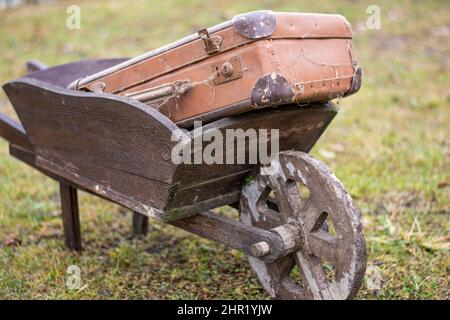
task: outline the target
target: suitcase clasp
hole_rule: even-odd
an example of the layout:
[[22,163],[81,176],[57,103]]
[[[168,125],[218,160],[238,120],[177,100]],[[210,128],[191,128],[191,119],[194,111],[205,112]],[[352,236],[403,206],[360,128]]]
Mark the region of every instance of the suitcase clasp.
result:
[[219,51],[222,44],[222,39],[219,35],[215,35],[211,36],[208,31],[207,29],[203,29],[199,31],[198,32],[198,33],[204,44],[205,50],[208,54],[211,54]]

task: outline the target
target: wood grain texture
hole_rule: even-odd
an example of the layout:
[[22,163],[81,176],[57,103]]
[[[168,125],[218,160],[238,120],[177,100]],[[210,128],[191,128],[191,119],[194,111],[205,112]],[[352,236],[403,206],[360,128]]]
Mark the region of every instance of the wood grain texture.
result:
[[145,105],[133,100],[109,95],[99,95],[68,91],[30,78],[23,78],[6,84],[4,88],[16,110],[36,154],[36,162],[39,166],[59,175],[68,180],[82,185],[87,189],[108,199],[134,208],[139,212],[149,215],[159,215],[164,207],[176,168],[170,159],[171,148],[175,144],[171,140],[171,133],[178,128],[165,117]]
[[[337,112],[332,103],[315,104],[305,107],[292,105],[270,109],[259,110],[245,114],[225,118],[203,126],[203,132],[212,129],[217,129],[225,135],[226,129],[257,129],[279,129],[280,151],[288,150],[309,151],[332,120]],[[231,195],[240,190],[247,175],[259,165],[260,164],[181,164],[177,170],[176,183],[172,188],[177,188],[171,192],[173,195],[166,208],[182,208],[200,205],[203,200],[212,203],[212,198],[232,200]],[[213,204],[218,206],[228,204],[217,201]],[[226,153],[224,148],[223,162],[226,160]],[[248,144],[246,150],[246,159],[248,159]],[[213,209],[203,206],[204,210]],[[204,147],[210,142],[204,142]],[[234,158],[236,163],[237,151]]]
[[117,196],[117,200],[109,194],[109,197],[105,197],[105,195],[101,193],[95,192],[87,188],[82,179],[80,180],[69,180],[61,175],[63,172],[59,172],[49,171],[47,168],[41,167],[37,161],[37,157],[32,151],[28,150],[16,145],[10,144],[9,149],[10,154],[17,159],[23,162],[36,169],[47,176],[58,182],[64,183],[68,185],[71,185],[78,189],[99,197],[105,200],[108,200],[140,213],[149,215],[146,211],[148,208],[136,201],[133,201]]
[[[258,260],[250,258],[249,262],[263,285],[272,297],[284,299],[350,299],[355,296],[362,282],[366,264],[367,255],[360,213],[343,186],[329,168],[320,161],[308,154],[296,151],[287,151],[280,154],[278,165],[272,175],[260,175],[242,189],[240,205],[240,218],[244,223],[264,229],[276,231],[293,250],[291,254],[271,264],[265,264]],[[301,281],[291,278],[291,271],[297,264]],[[270,208],[267,202],[269,199],[276,204],[276,208]],[[309,193],[304,193],[305,188]]]
[[193,216],[170,222],[170,224],[205,238],[224,244],[229,247],[243,252],[249,255],[253,255],[251,248],[252,245],[259,242],[266,242],[270,247],[270,253],[260,259],[270,263],[285,253],[283,240],[274,232],[247,225],[239,221],[233,220],[224,216],[207,211]]
[[70,185],[64,183],[60,183],[60,192],[61,208],[63,224],[65,241],[66,246],[70,249],[76,251],[82,251],[81,237],[79,215],[78,198],[77,193],[77,189]]
[[[237,201],[244,179],[258,164],[187,164],[175,165],[171,159],[171,150],[177,143],[170,138],[178,126],[153,109],[132,99],[105,94],[96,94],[71,91],[30,78],[21,78],[3,86],[24,125],[30,147],[16,139],[14,143],[34,152],[35,156],[35,165],[90,192],[143,214],[168,221],[188,216]],[[216,129],[223,133],[228,129],[280,129],[280,150],[294,150],[309,151],[337,112],[331,103],[311,105],[307,107],[292,105],[272,109],[258,110],[237,116],[227,117],[204,126],[203,130]]]

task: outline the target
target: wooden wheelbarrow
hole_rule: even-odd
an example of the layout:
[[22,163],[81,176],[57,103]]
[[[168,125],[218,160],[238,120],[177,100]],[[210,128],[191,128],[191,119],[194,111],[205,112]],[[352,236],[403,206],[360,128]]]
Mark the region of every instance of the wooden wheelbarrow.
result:
[[[330,170],[320,161],[307,154],[336,114],[336,109],[331,103],[315,104],[304,107],[293,105],[270,109],[263,109],[221,119],[205,125],[203,130],[214,129],[223,132],[228,129],[279,129],[279,152],[270,164],[271,174],[262,174],[268,165],[252,164],[175,164],[171,158],[171,152],[178,142],[173,139],[174,133],[180,131],[176,125],[160,113],[137,100],[108,94],[79,92],[66,89],[70,82],[118,63],[121,59],[87,60],[48,68],[37,62],[28,63],[29,75],[7,83],[3,87],[19,117],[21,124],[0,114],[0,135],[8,141],[10,154],[59,182],[65,240],[70,249],[81,250],[81,242],[77,196],[77,188],[131,209],[134,214],[133,222],[135,231],[139,233],[145,232],[148,217],[153,217],[188,231],[245,253],[260,282],[271,297],[285,299],[348,299],[355,296],[361,284],[365,270],[366,252],[359,212],[342,185]],[[208,211],[228,204],[241,212],[239,221]],[[193,131],[183,131],[183,139],[194,139]]]

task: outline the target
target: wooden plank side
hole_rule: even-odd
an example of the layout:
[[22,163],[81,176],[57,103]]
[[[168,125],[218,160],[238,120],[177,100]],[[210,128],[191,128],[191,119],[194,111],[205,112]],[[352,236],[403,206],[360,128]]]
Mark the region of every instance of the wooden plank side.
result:
[[[260,110],[251,113],[225,118],[207,125],[203,127],[203,133],[209,129],[217,129],[223,133],[228,129],[269,129],[279,129],[280,139],[280,151],[289,150],[296,150],[308,152],[316,142],[336,114],[336,108],[330,103],[324,104],[315,104],[305,107],[294,106],[280,107],[273,109]],[[194,206],[204,200],[209,200],[209,204],[224,205],[229,203],[221,203],[211,200],[215,198],[224,199],[223,194],[232,194],[239,191],[246,175],[258,165],[252,164],[184,164],[179,167],[177,174],[177,189],[170,201],[168,208],[180,208],[188,206]],[[202,206],[202,210],[208,210],[212,208]],[[246,150],[248,160],[248,144]],[[224,162],[226,158],[226,152],[224,152]],[[235,161],[236,163],[237,152],[235,152]],[[210,142],[204,142],[204,147]]]
[[[42,159],[38,161],[38,157],[32,152],[15,145],[11,144],[9,147],[11,155],[43,173],[54,180],[67,185],[71,185],[78,189],[99,197],[103,199],[108,200],[125,207],[131,210],[150,217],[154,217],[165,220],[166,216],[164,212],[153,208],[132,198],[127,197],[113,190],[110,190],[106,193],[101,192],[101,190],[95,190],[90,186],[95,186],[95,184],[89,180],[74,176],[69,176],[67,170],[59,170],[54,168],[54,170],[41,166]],[[168,192],[168,184],[161,184],[157,190],[164,193]],[[181,215],[186,216],[191,214],[188,212],[182,212]],[[157,197],[152,194],[149,195]]]
[[182,212],[200,212],[233,202],[238,201],[241,187],[244,181],[245,177],[249,174],[250,170],[244,170],[227,176],[223,176],[217,179],[199,183],[182,189],[177,189],[171,193],[175,195],[169,200],[169,205],[165,208],[168,213],[170,209],[177,208]]
[[171,160],[171,151],[174,144],[171,140],[171,132],[178,129],[172,122],[153,109],[130,99],[109,95],[100,95],[68,91],[30,78],[23,78],[6,84],[4,88],[25,128],[28,137],[37,156],[37,163],[42,167],[71,181],[75,181],[91,191],[119,203],[125,201],[139,203],[161,210],[165,204],[169,186],[172,182],[176,167]]
[[88,169],[96,174],[95,181],[83,175],[79,175],[73,171],[49,161],[37,155],[35,161],[37,166],[43,168],[67,181],[81,186],[90,192],[104,198],[149,216],[164,219],[164,213],[162,210],[166,202],[169,192],[170,185],[159,181],[149,179],[135,175],[131,175],[118,171],[110,174],[107,168],[92,164]]

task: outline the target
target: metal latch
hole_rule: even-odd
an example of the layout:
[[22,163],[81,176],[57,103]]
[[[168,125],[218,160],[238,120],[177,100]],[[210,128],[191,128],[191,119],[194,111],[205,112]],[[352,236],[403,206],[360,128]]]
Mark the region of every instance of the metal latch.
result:
[[198,33],[204,44],[205,50],[208,54],[214,53],[219,51],[222,43],[222,39],[219,35],[215,35],[211,36],[208,31],[207,29],[203,29],[199,31],[198,32]]
[[223,61],[210,65],[211,71],[214,75],[213,83],[216,85],[237,79],[242,78],[241,60],[239,56],[236,56]]

